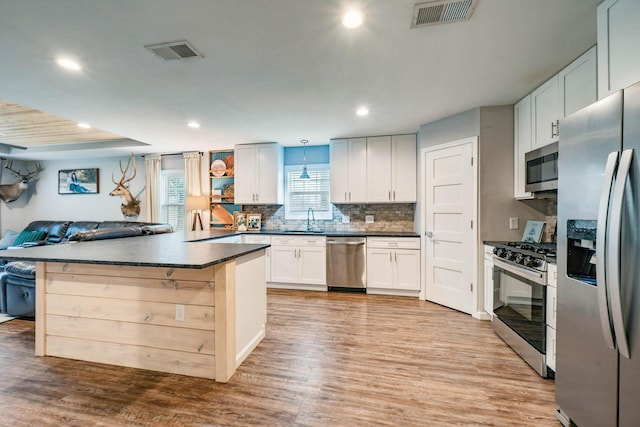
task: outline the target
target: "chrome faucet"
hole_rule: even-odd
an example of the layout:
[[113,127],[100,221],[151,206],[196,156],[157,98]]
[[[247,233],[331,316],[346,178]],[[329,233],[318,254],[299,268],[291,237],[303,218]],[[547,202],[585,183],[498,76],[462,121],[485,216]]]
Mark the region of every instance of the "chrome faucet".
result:
[[312,231],[313,227],[310,221],[310,219],[311,217],[314,224],[315,222],[315,217],[314,213],[313,208],[310,207],[307,212],[307,231]]

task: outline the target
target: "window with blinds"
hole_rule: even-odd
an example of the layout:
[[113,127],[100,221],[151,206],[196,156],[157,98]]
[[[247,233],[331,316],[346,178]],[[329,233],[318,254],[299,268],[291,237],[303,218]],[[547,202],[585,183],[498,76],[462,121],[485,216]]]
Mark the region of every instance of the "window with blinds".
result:
[[183,231],[185,220],[185,197],[184,174],[184,170],[167,170],[162,172],[162,190],[161,195],[162,197],[159,214],[161,222],[171,224],[175,231]]
[[307,213],[309,208],[313,208],[315,219],[320,219],[329,220],[333,219],[332,206],[330,202],[330,164],[316,164],[307,166],[310,179],[299,179],[302,172],[302,165],[291,165],[285,167],[285,219],[307,219]]

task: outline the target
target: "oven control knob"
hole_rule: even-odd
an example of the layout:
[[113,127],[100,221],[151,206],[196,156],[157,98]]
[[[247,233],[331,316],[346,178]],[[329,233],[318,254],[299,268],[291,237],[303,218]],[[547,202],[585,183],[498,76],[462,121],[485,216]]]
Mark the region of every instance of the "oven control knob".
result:
[[526,256],[523,261],[523,265],[530,267],[534,266],[534,261],[536,260],[529,256]]
[[506,257],[507,259],[512,261],[516,258],[517,254],[515,252],[508,250],[506,253]]
[[517,253],[514,261],[519,264],[524,264],[524,260],[525,256],[523,254],[519,253]]

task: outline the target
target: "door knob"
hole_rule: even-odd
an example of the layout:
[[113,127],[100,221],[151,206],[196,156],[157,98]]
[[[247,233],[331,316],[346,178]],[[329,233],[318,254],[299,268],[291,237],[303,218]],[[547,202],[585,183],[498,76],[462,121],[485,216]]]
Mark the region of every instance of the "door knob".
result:
[[433,237],[433,233],[432,231],[427,231],[425,234],[428,238],[432,238]]

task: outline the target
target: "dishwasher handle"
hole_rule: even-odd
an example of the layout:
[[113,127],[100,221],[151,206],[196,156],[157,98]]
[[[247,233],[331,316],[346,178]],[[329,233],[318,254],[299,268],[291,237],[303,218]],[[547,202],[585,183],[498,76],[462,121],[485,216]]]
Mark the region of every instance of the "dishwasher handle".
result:
[[326,242],[327,245],[348,245],[353,246],[364,245],[365,243],[364,241],[356,242],[345,242],[328,240]]

